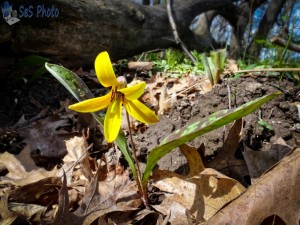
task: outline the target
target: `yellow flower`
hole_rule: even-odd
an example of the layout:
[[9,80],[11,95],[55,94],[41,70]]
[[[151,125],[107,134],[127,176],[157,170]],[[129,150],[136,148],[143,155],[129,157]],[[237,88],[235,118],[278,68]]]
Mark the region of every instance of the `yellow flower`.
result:
[[146,86],[145,82],[141,82],[130,87],[128,87],[124,77],[120,77],[116,78],[112,66],[109,56],[107,52],[102,52],[97,57],[95,61],[95,69],[97,77],[101,84],[105,87],[111,87],[109,93],[101,97],[94,98],[83,101],[69,106],[69,108],[78,112],[95,112],[108,107],[104,122],[104,135],[108,143],[113,142],[116,138],[120,129],[122,117],[122,104],[123,104],[127,112],[136,119],[144,123],[149,124],[158,122],[158,118],[155,113],[142,103],[138,99],[143,93]]

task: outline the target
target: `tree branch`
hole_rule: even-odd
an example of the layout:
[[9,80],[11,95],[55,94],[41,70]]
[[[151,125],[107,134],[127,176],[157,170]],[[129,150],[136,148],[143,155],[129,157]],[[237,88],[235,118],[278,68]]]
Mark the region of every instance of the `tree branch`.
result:
[[287,49],[300,53],[300,45],[299,45],[292,43],[288,43],[288,41],[284,39],[277,36],[275,36],[270,39],[270,41],[271,43],[282,47],[286,47],[287,45]]

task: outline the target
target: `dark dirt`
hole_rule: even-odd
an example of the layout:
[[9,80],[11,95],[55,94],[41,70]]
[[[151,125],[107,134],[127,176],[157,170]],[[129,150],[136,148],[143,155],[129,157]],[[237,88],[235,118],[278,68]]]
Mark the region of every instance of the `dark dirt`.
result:
[[[261,96],[278,91],[283,91],[282,95],[276,98],[245,118],[245,126],[242,138],[241,145],[244,143],[252,150],[263,150],[268,143],[277,137],[282,137],[288,145],[293,148],[300,145],[299,113],[296,104],[299,104],[300,98],[300,87],[296,87],[293,83],[285,80],[280,82],[277,79],[269,77],[259,77],[255,78],[247,77],[248,78],[231,79],[224,81],[221,85],[216,87],[210,92],[203,95],[197,94],[195,98],[192,102],[186,97],[179,99],[171,110],[167,114],[160,117],[160,123],[151,126],[142,134],[136,136],[136,141],[141,149],[145,152],[149,151],[162,141],[168,135],[172,132],[184,126],[190,121],[196,120],[207,116],[215,112],[229,107],[229,89],[231,98],[230,102],[230,106],[234,108]],[[200,145],[204,143],[205,149],[204,155],[206,159],[212,159],[223,148],[225,139],[229,129],[229,125],[224,128],[220,128],[194,140],[189,143],[200,151]],[[158,164],[160,169],[173,170],[183,173],[187,172],[186,161],[178,148],[161,159]],[[263,129],[258,123],[259,118],[272,126],[274,130]],[[236,158],[242,158],[242,146],[236,152]]]
[[[254,99],[279,90],[283,92],[283,94],[270,102],[264,105],[260,109],[245,118],[245,128],[243,134],[243,141],[247,146],[253,150],[262,150],[267,143],[271,141],[275,137],[282,137],[288,145],[294,148],[300,144],[300,124],[299,113],[296,105],[300,103],[300,87],[295,86],[292,82],[285,80],[279,81],[275,78],[263,76],[257,76],[256,78],[248,77],[240,78],[236,80],[232,79],[224,80],[222,84],[216,87],[210,92],[203,95],[196,93],[193,102],[186,97],[179,99],[169,112],[160,117],[160,122],[154,125],[150,125],[143,133],[139,132],[135,133],[134,137],[142,155],[147,155],[147,153],[164,139],[168,134],[185,125],[190,121],[205,117],[215,112],[229,107],[229,91],[230,93],[230,106],[233,108],[241,105]],[[0,94],[0,130],[1,152],[8,151],[15,153],[12,149],[13,138],[18,139],[23,140],[18,135],[16,123],[23,116],[27,122],[36,121],[42,117],[46,117],[52,114],[61,107],[59,102],[72,97],[54,78],[47,74],[27,84],[21,82],[13,83],[1,83]],[[212,159],[222,149],[229,127],[224,128],[220,128],[201,137],[197,138],[189,144],[200,150],[201,143],[205,145],[205,152],[202,152],[206,159]],[[183,173],[187,171],[185,159],[177,148],[160,160],[159,165],[160,169],[166,169],[178,171]],[[257,123],[259,118],[272,126],[274,130],[264,129]],[[40,112],[48,108],[44,114]],[[18,146],[20,152],[23,146]],[[237,157],[242,155],[237,153]]]

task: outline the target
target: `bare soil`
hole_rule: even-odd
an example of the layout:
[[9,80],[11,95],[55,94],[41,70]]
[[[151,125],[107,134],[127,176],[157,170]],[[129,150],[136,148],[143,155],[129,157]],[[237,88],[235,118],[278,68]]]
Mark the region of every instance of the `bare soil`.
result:
[[[150,126],[142,132],[135,132],[134,137],[138,145],[141,161],[145,160],[147,154],[169,134],[177,129],[182,127],[192,120],[196,120],[207,116],[217,111],[231,107],[232,108],[239,106],[254,99],[276,91],[281,91],[283,94],[270,102],[262,106],[261,109],[250,115],[245,118],[245,123],[242,142],[254,151],[263,150],[266,145],[277,137],[283,138],[286,143],[293,148],[300,145],[300,123],[299,112],[296,105],[300,103],[300,87],[295,86],[291,81],[285,80],[280,81],[276,78],[264,76],[257,76],[255,77],[243,77],[236,79],[230,79],[224,80],[222,84],[214,87],[212,91],[202,95],[195,93],[192,100],[186,96],[178,100],[171,110],[160,117],[160,122]],[[72,98],[70,94],[52,76],[48,74],[26,84],[22,82],[8,83],[10,82],[1,82],[0,95],[0,148],[1,152],[8,151],[14,154],[19,154],[26,142],[18,133],[21,124],[17,122],[22,118],[27,124],[49,116],[62,106],[59,103],[67,98]],[[196,139],[189,144],[195,147],[199,150],[206,160],[212,160],[222,149],[229,127],[225,126]],[[161,169],[166,169],[183,173],[187,172],[186,161],[178,148],[161,159],[158,165]],[[259,119],[263,120],[266,124],[270,125],[272,129],[263,126],[258,124]],[[241,152],[243,148],[242,144],[236,153],[236,157],[242,158]],[[91,82],[87,85],[94,89],[95,87],[95,82]]]

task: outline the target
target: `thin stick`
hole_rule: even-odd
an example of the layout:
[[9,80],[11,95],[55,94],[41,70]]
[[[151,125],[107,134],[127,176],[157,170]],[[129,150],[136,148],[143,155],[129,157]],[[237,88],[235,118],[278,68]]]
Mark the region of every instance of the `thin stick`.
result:
[[169,98],[169,99],[165,101],[166,103],[170,101],[171,101],[171,99],[175,98],[179,95],[193,88],[198,85],[200,84],[198,83],[196,83],[191,86],[175,94],[176,95]]
[[172,28],[173,33],[175,40],[176,43],[180,45],[183,50],[191,60],[193,63],[194,65],[197,62],[193,55],[189,52],[186,46],[181,40],[179,36],[177,31],[176,24],[175,22],[172,14],[171,3],[172,0],[167,0],[167,12],[170,24]]
[[242,73],[257,72],[290,72],[288,71],[293,72],[300,72],[300,68],[269,68],[267,69],[256,69],[244,70],[236,71],[235,74],[238,73]]

